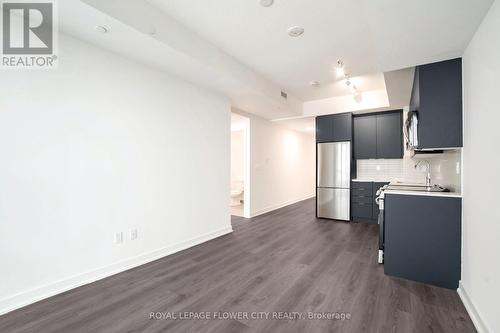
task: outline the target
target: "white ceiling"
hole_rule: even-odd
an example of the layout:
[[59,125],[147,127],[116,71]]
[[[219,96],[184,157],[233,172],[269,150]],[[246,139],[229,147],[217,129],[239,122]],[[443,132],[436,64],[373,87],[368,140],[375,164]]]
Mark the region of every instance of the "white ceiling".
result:
[[[228,55],[208,41],[202,38],[143,0],[65,0],[58,3],[60,29],[67,34],[161,71],[167,72],[184,80],[203,87],[229,99],[230,105],[269,119],[290,116],[296,116],[302,114],[302,102],[291,94],[284,100],[280,95],[280,87]],[[109,29],[107,34],[99,33],[94,29],[98,24]]]
[[[62,30],[71,35],[155,68],[166,71],[195,84],[202,86],[228,98],[233,107],[270,119],[310,116],[327,113],[398,108],[408,104],[413,70],[408,68],[416,65],[460,56],[491,4],[493,0],[360,0],[356,1],[334,0],[275,0],[273,6],[264,9],[256,0],[66,0],[59,3],[60,23]],[[334,69],[337,58],[342,58],[360,93],[360,98],[354,101],[352,94],[342,81],[335,77]],[[290,38],[285,31],[292,25],[302,25],[305,29],[304,35],[298,38]],[[103,35],[95,31],[95,25],[105,25],[110,31]],[[308,84],[313,80],[321,81],[321,85],[315,89]],[[280,90],[288,91],[288,99],[281,98]]]
[[[261,7],[258,0],[146,0],[242,62],[304,101],[326,97],[308,85],[313,79],[326,83],[336,80],[333,69],[338,58],[343,59],[349,72],[355,75],[378,73],[460,56],[491,4],[492,0],[360,0],[353,1],[337,0],[275,0],[273,7]],[[287,29],[295,24],[305,28],[305,34],[297,39],[287,36]],[[330,86],[332,94],[339,94]]]

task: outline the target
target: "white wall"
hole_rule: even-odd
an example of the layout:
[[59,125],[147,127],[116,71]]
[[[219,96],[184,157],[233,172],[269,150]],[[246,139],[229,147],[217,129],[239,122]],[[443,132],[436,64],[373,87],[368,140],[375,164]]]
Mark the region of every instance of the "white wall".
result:
[[500,180],[499,176],[500,158],[497,145],[500,140],[499,124],[500,124],[499,80],[500,72],[500,2],[496,1],[467,48],[463,58],[464,80],[464,135],[463,166],[464,197],[463,204],[463,255],[461,288],[470,301],[469,309],[475,309],[479,318],[490,332],[500,332],[500,318],[498,311],[500,304],[500,266],[499,262],[500,246],[500,213],[499,196]]
[[[66,36],[60,35],[59,69],[47,71],[3,71],[0,75],[0,236],[0,313],[75,286],[173,252],[231,231],[228,202],[230,162],[230,104],[227,100],[180,80]],[[114,244],[114,232],[124,231],[124,244]],[[138,228],[139,239],[131,241],[129,235],[130,228]]]
[[315,194],[315,135],[291,130],[281,125],[253,115],[247,114],[238,110],[232,111],[250,118],[250,212],[252,217],[316,195]]

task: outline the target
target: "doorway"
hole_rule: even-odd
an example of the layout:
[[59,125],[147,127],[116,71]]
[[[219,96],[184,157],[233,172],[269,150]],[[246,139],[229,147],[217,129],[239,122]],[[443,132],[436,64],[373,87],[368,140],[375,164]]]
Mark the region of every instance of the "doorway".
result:
[[250,119],[235,113],[231,113],[231,160],[230,199],[231,215],[249,218],[250,216],[250,153]]

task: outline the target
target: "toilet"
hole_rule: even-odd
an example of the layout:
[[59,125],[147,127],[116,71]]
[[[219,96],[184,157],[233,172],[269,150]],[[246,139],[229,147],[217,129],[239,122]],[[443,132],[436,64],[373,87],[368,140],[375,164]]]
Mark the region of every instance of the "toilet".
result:
[[237,206],[241,204],[241,201],[243,197],[244,187],[243,182],[241,181],[232,181],[231,184],[231,189],[230,193],[231,201],[231,206]]

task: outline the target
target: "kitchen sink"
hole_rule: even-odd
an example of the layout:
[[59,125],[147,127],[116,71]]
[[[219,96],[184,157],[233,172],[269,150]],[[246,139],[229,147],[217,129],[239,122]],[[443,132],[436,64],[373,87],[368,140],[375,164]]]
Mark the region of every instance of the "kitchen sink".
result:
[[439,185],[435,184],[436,185],[427,186],[424,184],[414,184],[394,183],[390,183],[388,189],[387,187],[388,190],[409,191],[431,192],[448,192],[449,190]]

